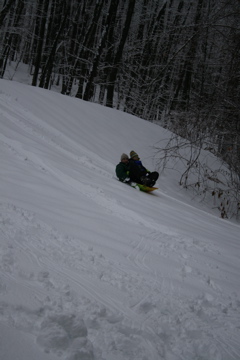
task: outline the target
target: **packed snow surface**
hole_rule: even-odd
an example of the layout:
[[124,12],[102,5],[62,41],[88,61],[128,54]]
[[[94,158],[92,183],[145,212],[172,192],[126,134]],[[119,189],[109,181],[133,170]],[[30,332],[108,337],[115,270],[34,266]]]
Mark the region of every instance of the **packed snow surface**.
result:
[[122,112],[12,81],[0,80],[0,331],[0,360],[51,360],[55,359],[78,360],[235,360],[240,358],[240,226],[232,220],[223,220],[215,210],[191,198],[190,194],[178,186],[179,173],[170,169],[161,174],[157,183],[159,190],[149,194],[138,191],[118,181],[115,176],[115,167],[123,152],[137,151],[147,169],[157,170],[157,147],[169,134],[160,127]]

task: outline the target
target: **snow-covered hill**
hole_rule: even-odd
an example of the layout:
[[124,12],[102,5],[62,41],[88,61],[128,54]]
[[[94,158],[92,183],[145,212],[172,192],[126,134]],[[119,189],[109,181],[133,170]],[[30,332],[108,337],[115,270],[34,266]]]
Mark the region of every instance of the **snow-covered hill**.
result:
[[122,152],[138,151],[145,167],[156,170],[155,146],[169,135],[160,127],[124,113],[41,89],[5,80],[0,81],[0,280],[0,358],[4,360],[49,359],[88,360],[240,360],[240,276],[240,226],[220,218],[205,207],[191,200],[188,194],[178,189],[176,173],[172,170],[162,173],[158,181],[159,190],[152,194],[141,193],[115,179],[115,168]]

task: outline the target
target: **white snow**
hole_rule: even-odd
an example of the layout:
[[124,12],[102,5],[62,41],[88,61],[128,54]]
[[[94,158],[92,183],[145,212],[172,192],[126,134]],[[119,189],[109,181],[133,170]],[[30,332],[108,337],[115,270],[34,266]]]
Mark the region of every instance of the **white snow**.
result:
[[221,219],[217,211],[205,204],[192,199],[190,194],[179,188],[177,171],[169,170],[161,174],[157,183],[159,189],[151,194],[141,193],[115,179],[115,167],[122,153],[138,152],[145,166],[156,171],[157,157],[155,148],[169,133],[158,126],[122,112],[12,81],[0,80],[0,312],[0,360],[51,360],[55,359],[82,360],[223,360],[240,359],[240,226],[233,221]]

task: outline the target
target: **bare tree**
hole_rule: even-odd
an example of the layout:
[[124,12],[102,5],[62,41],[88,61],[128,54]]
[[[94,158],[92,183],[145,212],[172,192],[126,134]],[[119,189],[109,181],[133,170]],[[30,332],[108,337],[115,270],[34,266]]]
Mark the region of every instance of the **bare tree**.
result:
[[16,0],[8,0],[8,2],[6,1],[4,1],[2,11],[1,9],[0,16],[0,28],[3,24],[3,22],[4,20],[11,8],[14,4]]
[[37,85],[38,77],[41,64],[42,53],[46,28],[45,28],[48,15],[48,12],[49,0],[38,0],[37,7],[36,22],[36,26],[35,37],[37,45],[36,48],[36,55],[34,61],[34,65],[35,67],[32,81],[32,85],[35,86]]
[[[20,33],[18,33],[16,29],[18,28],[20,23],[24,8],[24,0],[16,0],[18,1],[6,4],[3,10],[7,8],[7,12],[5,12],[5,17],[9,11],[9,17],[7,20],[7,31],[4,33],[2,45],[2,52],[0,55],[0,77],[3,77],[4,75],[8,59],[9,60],[14,60],[14,57],[18,48],[18,45],[20,41]],[[15,6],[12,5],[15,4]]]
[[123,52],[124,48],[130,28],[132,18],[134,11],[135,4],[135,0],[129,0],[126,18],[122,34],[116,53],[113,61],[112,68],[110,72],[108,85],[107,88],[107,101],[106,105],[109,107],[113,107],[113,103],[114,93],[115,84],[118,72],[118,68],[117,67],[120,63],[123,56]]
[[[112,32],[115,23],[119,0],[111,0],[110,3],[107,15],[105,22],[103,26],[103,30],[102,35],[100,39],[100,42],[97,48],[95,57],[94,57],[92,65],[89,74],[84,95],[84,100],[89,100],[92,98],[94,91],[94,80],[97,76],[99,72],[99,67],[100,59],[103,53],[104,49],[107,45],[107,40],[111,44],[112,40],[113,30]],[[108,51],[106,56],[107,60],[105,61],[109,61],[110,60],[112,51]]]

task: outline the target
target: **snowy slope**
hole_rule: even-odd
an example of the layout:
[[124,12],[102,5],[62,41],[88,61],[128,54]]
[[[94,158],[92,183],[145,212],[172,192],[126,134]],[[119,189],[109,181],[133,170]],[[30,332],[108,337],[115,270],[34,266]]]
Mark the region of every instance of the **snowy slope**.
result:
[[115,166],[123,152],[137,151],[146,167],[155,171],[156,161],[154,147],[169,134],[160,127],[124,113],[41,89],[5,80],[0,80],[0,235],[0,358],[4,360],[48,359],[85,360],[216,360],[240,359],[240,285],[239,274],[240,226],[232,222],[220,219],[218,214],[191,200],[190,196],[178,189],[176,172],[170,170],[161,175],[158,181],[159,190],[152,194],[139,192],[117,181],[115,177]]

